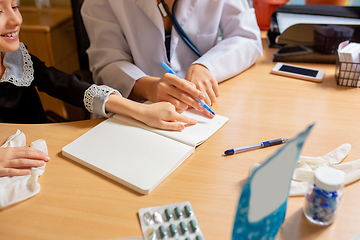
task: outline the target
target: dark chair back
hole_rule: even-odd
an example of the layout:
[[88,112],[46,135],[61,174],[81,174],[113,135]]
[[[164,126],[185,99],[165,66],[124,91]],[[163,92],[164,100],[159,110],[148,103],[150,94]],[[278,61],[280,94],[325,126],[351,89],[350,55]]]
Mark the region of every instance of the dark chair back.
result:
[[90,44],[88,36],[81,16],[80,10],[84,0],[71,0],[71,4],[73,13],[73,17],[74,25],[76,36],[77,46],[79,59],[80,69],[83,70],[89,70],[89,65],[88,56],[86,52],[86,51]]
[[[75,71],[74,74],[80,79],[85,82],[92,84],[93,82],[92,75],[89,69],[89,60],[86,51],[90,45],[89,39],[82,19],[80,10],[84,0],[71,0],[71,4],[73,15],[74,26],[76,38],[77,47],[79,62],[80,69]],[[87,110],[83,109],[82,112],[82,119],[90,119],[90,114]]]

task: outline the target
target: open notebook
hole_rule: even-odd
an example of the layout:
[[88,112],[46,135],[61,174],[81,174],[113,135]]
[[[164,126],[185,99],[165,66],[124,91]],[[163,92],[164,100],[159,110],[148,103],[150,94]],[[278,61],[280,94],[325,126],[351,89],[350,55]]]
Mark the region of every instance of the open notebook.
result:
[[206,118],[196,111],[192,109],[184,112],[183,114],[198,121],[196,125],[186,127],[183,131],[179,132],[155,129],[133,119],[125,117],[120,115],[116,115],[102,122],[86,133],[63,148],[61,153],[65,156],[126,186],[142,194],[148,194],[157,186],[181,164],[185,160],[193,153],[196,147],[205,141],[227,122],[228,118],[218,115],[211,119]]

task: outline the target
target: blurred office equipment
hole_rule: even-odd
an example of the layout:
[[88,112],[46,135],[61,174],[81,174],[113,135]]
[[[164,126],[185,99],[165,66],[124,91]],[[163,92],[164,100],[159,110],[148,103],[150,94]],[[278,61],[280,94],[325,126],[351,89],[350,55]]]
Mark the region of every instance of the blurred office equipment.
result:
[[353,37],[354,32],[354,28],[340,25],[315,25],[314,28],[314,48],[315,52],[318,52],[322,54],[329,54],[333,55],[337,53],[337,49],[339,44],[344,41],[351,41]]
[[303,54],[295,54],[284,56],[280,54],[275,54],[273,61],[294,62],[311,62],[332,63],[336,62],[338,44],[344,40],[348,40],[356,42],[360,42],[360,7],[349,7],[330,5],[285,5],[278,8],[271,17],[270,22],[270,28],[268,32],[268,43],[270,47],[281,48],[285,47],[302,45],[313,50],[313,53]]

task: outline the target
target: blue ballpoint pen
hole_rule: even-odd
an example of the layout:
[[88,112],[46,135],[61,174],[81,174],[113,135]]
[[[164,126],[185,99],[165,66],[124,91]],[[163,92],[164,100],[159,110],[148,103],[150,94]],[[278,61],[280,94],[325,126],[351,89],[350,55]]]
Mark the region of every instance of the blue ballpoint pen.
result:
[[289,140],[284,138],[280,138],[278,139],[267,141],[260,143],[243,147],[236,148],[227,150],[224,152],[224,155],[232,155],[238,153],[239,153],[256,149],[272,146],[277,145],[284,143],[288,141]]
[[[212,110],[204,101],[197,98],[195,98],[204,108],[214,115],[216,114],[212,111]],[[180,78],[166,63],[162,62],[161,64],[165,69],[168,73],[174,74],[176,76]]]

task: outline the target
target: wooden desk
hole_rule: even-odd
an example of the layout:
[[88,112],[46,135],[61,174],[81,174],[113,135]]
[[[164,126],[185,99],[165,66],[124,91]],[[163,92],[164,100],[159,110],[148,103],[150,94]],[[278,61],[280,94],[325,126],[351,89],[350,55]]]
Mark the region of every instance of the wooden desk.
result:
[[[42,189],[39,194],[28,200],[0,212],[0,238],[7,239],[114,239],[141,235],[137,213],[140,208],[174,203],[187,200],[191,202],[205,236],[207,240],[226,240],[231,238],[232,227],[242,182],[247,177],[249,166],[254,163],[260,163],[272,154],[278,147],[272,147],[244,153],[225,158],[221,156],[225,149],[257,143],[265,140],[283,137],[293,137],[311,123],[316,123],[305,144],[301,156],[322,156],[344,143],[350,143],[353,147],[345,161],[360,159],[360,128],[358,124],[360,117],[360,90],[355,88],[336,86],[333,65],[309,64],[302,64],[326,70],[327,74],[322,84],[288,78],[269,74],[274,64],[271,60],[271,55],[276,49],[267,49],[265,45],[265,55],[251,68],[230,80],[220,84],[221,95],[212,108],[216,113],[229,117],[229,122],[202,145],[149,195],[143,196],[91,170],[61,156],[61,148],[93,127],[102,120],[92,120],[68,123],[41,125],[26,125],[0,124],[1,142],[18,128],[26,134],[28,145],[31,141],[41,138],[45,139],[48,145],[51,161],[47,164],[45,173],[38,179]],[[347,186],[340,214],[334,223],[328,227],[313,226],[302,214],[303,197],[291,197],[288,202],[286,219],[277,236],[276,240],[301,239],[324,239],[328,240],[349,239],[360,232],[360,207],[358,203],[360,196],[360,181]]]

